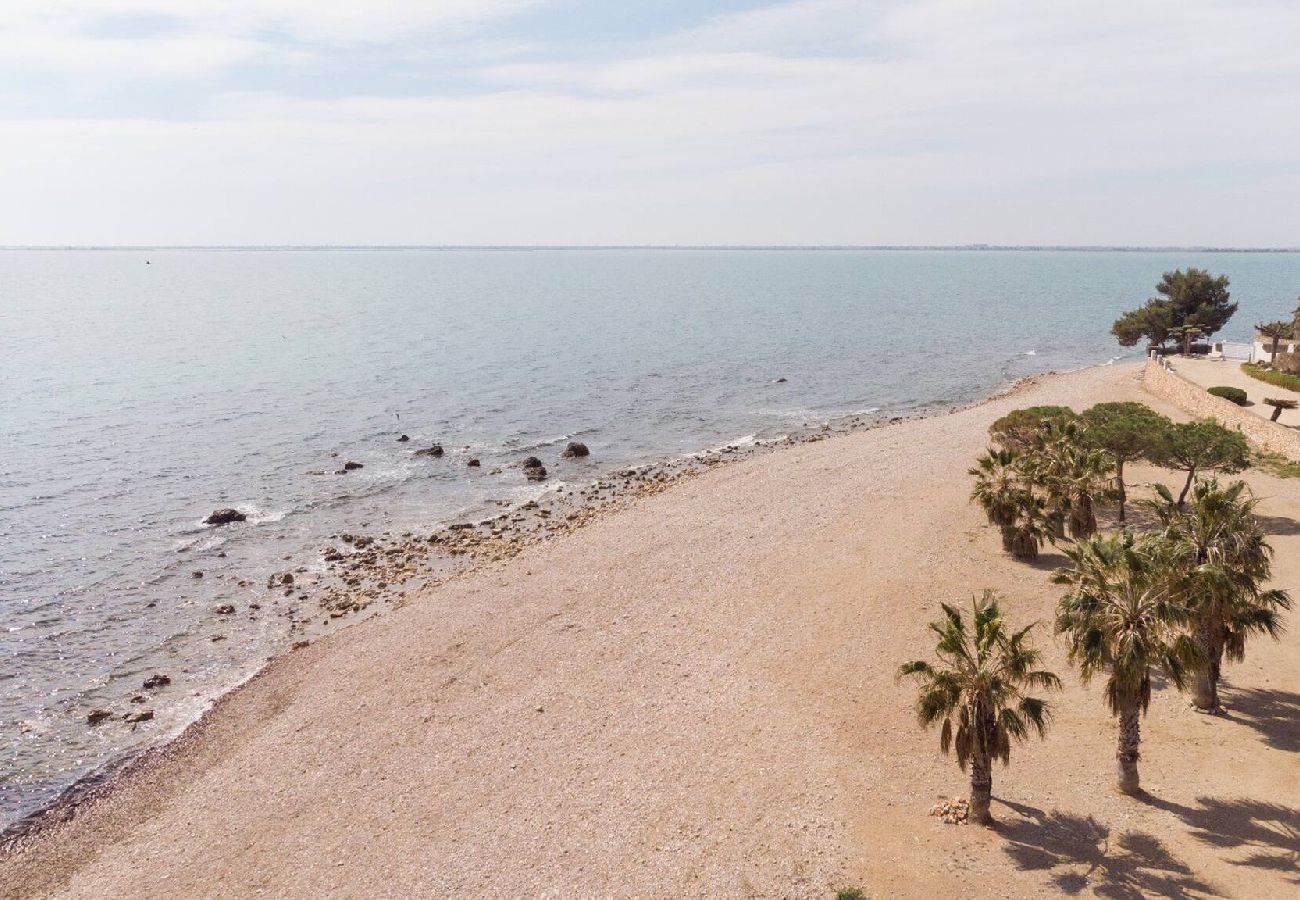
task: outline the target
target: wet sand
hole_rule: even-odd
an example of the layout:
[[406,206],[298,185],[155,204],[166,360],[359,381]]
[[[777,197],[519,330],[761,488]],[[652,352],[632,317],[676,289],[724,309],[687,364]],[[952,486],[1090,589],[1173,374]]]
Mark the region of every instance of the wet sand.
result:
[[[926,814],[939,796],[965,795],[964,777],[913,720],[911,686],[893,680],[897,664],[932,650],[925,626],[940,606],[988,586],[1003,590],[1016,620],[1050,619],[1058,592],[1048,581],[1056,554],[1031,567],[1008,559],[968,498],[967,466],[984,445],[987,423],[1017,405],[1139,399],[1176,414],[1141,393],[1136,366],[1114,366],[1036,380],[1013,396],[955,413],[793,446],[704,472],[461,578],[407,596],[405,604],[282,657],[172,745],[135,766],[69,820],[26,837],[0,864],[0,885],[12,896],[375,896],[523,894],[822,896],[847,885],[878,896],[1035,896],[1054,893],[1284,895],[1295,890],[1300,844],[1300,639],[1293,628],[1279,643],[1258,640],[1227,674],[1226,718],[1197,715],[1177,692],[1160,690],[1144,723],[1144,799],[1111,792],[1115,728],[1095,687],[1082,688],[1046,628],[1039,635],[1050,663],[1066,680],[1049,740],[1016,748],[1010,769],[994,772],[996,829],[944,825]],[[1278,585],[1300,591],[1300,482],[1250,472],[1276,546]],[[1127,474],[1136,496],[1152,478],[1176,476],[1137,466]]]

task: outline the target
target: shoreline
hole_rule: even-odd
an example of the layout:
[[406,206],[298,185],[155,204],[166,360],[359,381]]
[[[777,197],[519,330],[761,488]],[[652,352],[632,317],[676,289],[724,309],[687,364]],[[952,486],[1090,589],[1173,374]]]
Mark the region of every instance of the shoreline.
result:
[[[427,558],[443,571],[419,586],[384,584],[380,595],[341,613],[331,599],[337,596],[337,585],[328,585],[316,600],[324,614],[336,617],[355,612],[363,615],[303,640],[293,641],[233,686],[209,698],[207,709],[176,733],[144,748],[130,751],[74,781],[43,806],[0,830],[0,859],[21,851],[24,843],[39,839],[42,833],[68,821],[89,806],[109,800],[119,783],[152,769],[202,732],[209,721],[232,697],[252,685],[299,650],[317,645],[407,602],[407,594],[436,590],[447,583],[506,561],[528,549],[590,525],[638,501],[716,468],[807,444],[921,420],[959,413],[1016,395],[1047,379],[1123,363],[1111,361],[1025,376],[1002,383],[975,400],[921,405],[921,411],[895,415],[884,409],[867,414],[849,414],[772,439],[763,439],[744,445],[735,443],[667,457],[602,474],[570,494],[586,494],[589,488],[630,474],[636,481],[617,490],[609,500],[583,499],[560,522],[560,528],[507,546],[448,547],[443,540],[476,533],[476,527],[490,526],[493,516],[472,522],[450,520],[436,524],[433,534],[443,539],[429,547]],[[364,563],[332,573],[338,582],[359,568],[371,579],[383,576],[384,569]],[[535,499],[511,508],[537,511],[545,507]],[[548,490],[546,498],[551,505],[564,506],[564,500]],[[359,535],[368,542],[361,547],[384,546],[382,539]]]
[[[1279,711],[1300,700],[1300,636],[1252,643],[1248,659],[1228,670],[1224,717],[1203,717],[1167,685],[1156,692],[1143,725],[1143,800],[1111,792],[1115,730],[1096,685],[1082,685],[1050,631],[1035,632],[1044,665],[1064,678],[1048,740],[1022,745],[995,778],[995,829],[951,827],[928,815],[936,797],[963,796],[967,780],[915,723],[913,690],[893,677],[899,663],[930,649],[925,623],[985,587],[1003,592],[1006,614],[1018,624],[1049,620],[1060,596],[1049,575],[1063,558],[1052,550],[1030,565],[1010,559],[969,497],[965,470],[986,445],[988,423],[1017,406],[1140,400],[1181,420],[1187,416],[1141,390],[1139,366],[1100,366],[1030,381],[969,409],[809,442],[719,467],[624,506],[619,515],[448,582],[385,616],[276,659],[172,743],[129,765],[59,822],[28,833],[0,858],[0,879],[16,896],[169,896],[208,895],[216,883],[233,893],[287,896],[358,895],[608,894],[618,886],[648,895],[821,896],[852,886],[880,895],[1039,896],[1069,882],[1098,893],[1267,895],[1280,892],[1288,844],[1267,838],[1297,814],[1285,800],[1300,790],[1296,723]],[[1276,586],[1300,584],[1300,481],[1247,471],[1276,552]],[[1170,473],[1137,465],[1126,479],[1135,495]]]

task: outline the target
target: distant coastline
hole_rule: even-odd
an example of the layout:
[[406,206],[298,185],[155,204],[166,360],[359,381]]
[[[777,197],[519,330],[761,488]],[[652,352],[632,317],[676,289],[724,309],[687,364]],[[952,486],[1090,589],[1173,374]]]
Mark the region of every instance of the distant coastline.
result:
[[834,244],[786,245],[689,245],[632,244],[626,245],[426,244],[254,245],[14,245],[0,246],[0,251],[129,251],[133,250],[188,251],[514,251],[566,250],[585,251],[610,250],[715,251],[898,251],[1037,252],[1113,252],[1136,253],[1170,252],[1207,253],[1300,253],[1300,247],[1228,247],[1192,245],[1149,246],[1129,245],[1012,245],[974,243],[955,245],[840,245]]

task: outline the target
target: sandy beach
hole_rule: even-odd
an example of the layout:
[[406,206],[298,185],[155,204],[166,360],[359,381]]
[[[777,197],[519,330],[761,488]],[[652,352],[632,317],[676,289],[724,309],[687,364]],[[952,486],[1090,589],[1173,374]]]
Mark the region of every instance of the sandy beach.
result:
[[[1029,566],[1007,558],[968,495],[967,467],[985,445],[988,423],[1017,406],[1134,399],[1187,418],[1141,391],[1138,366],[1118,365],[1037,379],[1016,393],[966,410],[789,447],[706,472],[584,527],[412,598],[407,604],[280,658],[167,749],[134,768],[70,819],[26,838],[0,862],[4,896],[149,897],[230,896],[826,896],[853,886],[872,896],[1285,896],[1300,891],[1300,633],[1250,644],[1246,663],[1227,668],[1224,718],[1200,715],[1173,689],[1160,689],[1143,724],[1142,799],[1112,791],[1115,727],[1095,686],[1082,687],[1045,623],[1038,640],[1065,683],[1048,740],[1018,747],[994,779],[996,829],[945,825],[926,814],[940,796],[965,796],[965,778],[914,720],[912,687],[893,678],[899,662],[932,652],[926,627],[944,601],[964,602],[983,588],[999,588],[1014,621],[1050,620],[1059,592],[1049,581],[1057,552]],[[1244,476],[1257,493],[1275,551],[1277,585],[1300,593],[1300,483],[1253,471]],[[1171,473],[1133,465],[1127,472],[1133,498]]]

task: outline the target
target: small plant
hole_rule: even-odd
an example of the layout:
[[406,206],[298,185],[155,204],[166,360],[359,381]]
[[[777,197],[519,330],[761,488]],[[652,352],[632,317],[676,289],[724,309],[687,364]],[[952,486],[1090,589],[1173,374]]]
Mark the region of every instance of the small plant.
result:
[[1247,393],[1242,389],[1230,386],[1216,386],[1207,389],[1210,394],[1227,400],[1239,406],[1245,406],[1248,401]]
[[1276,422],[1284,410],[1292,410],[1297,408],[1297,401],[1283,398],[1265,398],[1263,402],[1267,405],[1273,407],[1273,412],[1269,420]]
[[1294,461],[1281,454],[1256,450],[1253,456],[1253,465],[1275,477],[1282,478],[1300,478],[1300,463]]
[[860,888],[841,888],[836,893],[836,900],[866,900],[866,895]]

